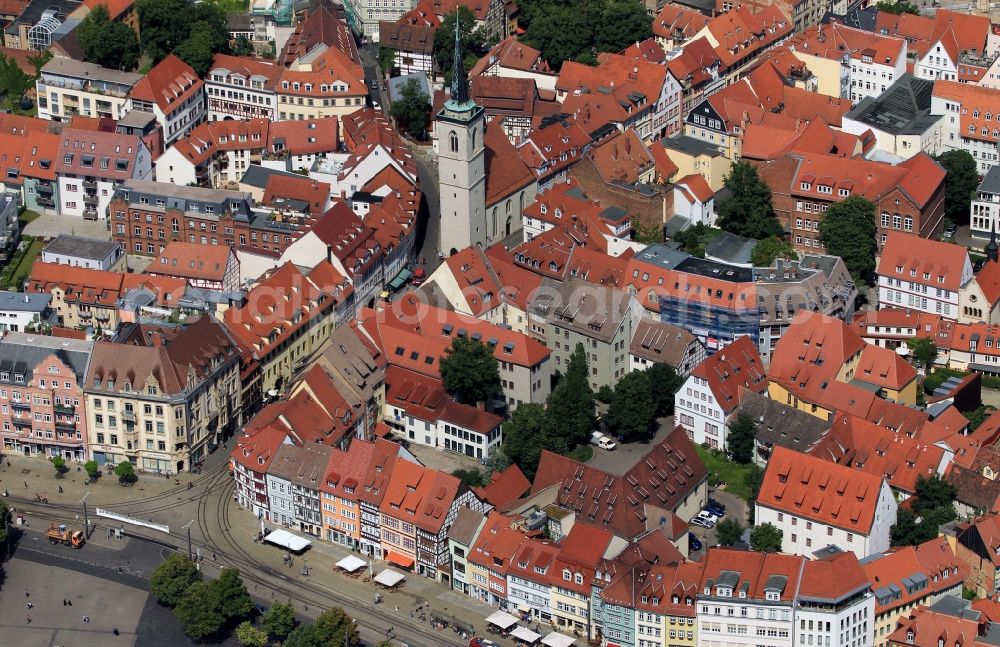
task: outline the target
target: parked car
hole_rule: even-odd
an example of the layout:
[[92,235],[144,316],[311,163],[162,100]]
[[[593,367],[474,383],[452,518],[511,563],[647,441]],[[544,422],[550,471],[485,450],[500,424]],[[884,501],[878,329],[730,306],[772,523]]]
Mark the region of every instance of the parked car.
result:
[[707,502],[707,507],[713,507],[718,509],[724,512],[726,511],[726,506],[722,504],[718,501],[711,497],[708,497]]
[[689,532],[688,535],[689,552],[695,552],[699,551],[703,548],[703,544],[697,537],[694,533]]
[[488,639],[479,637],[473,637],[469,642],[470,647],[500,647],[497,643]]
[[615,449],[618,445],[608,437],[602,437],[598,442],[598,446],[603,449],[610,451]]
[[711,522],[713,525],[719,521],[719,517],[707,511],[703,510],[694,518],[698,519],[702,519]]
[[704,509],[706,511],[720,518],[724,517],[726,512],[725,509],[714,504],[709,503]]
[[599,431],[595,431],[591,433],[590,444],[597,446],[600,446],[600,441],[609,439],[601,432]]
[[705,528],[710,529],[714,527],[715,523],[706,518],[698,517],[694,517],[690,522],[690,524],[696,526]]

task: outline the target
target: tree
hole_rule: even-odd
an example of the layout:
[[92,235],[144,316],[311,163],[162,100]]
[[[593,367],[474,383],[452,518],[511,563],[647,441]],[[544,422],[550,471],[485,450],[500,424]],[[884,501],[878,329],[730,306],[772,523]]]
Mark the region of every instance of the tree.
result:
[[636,218],[634,221],[632,239],[637,242],[647,244],[662,243],[664,239],[664,232],[662,226],[656,225],[646,225]]
[[267,633],[272,640],[283,641],[293,630],[297,625],[294,608],[291,604],[277,602],[268,609],[263,616],[261,621],[262,627]]
[[347,645],[358,645],[360,641],[358,630],[354,621],[341,607],[332,607],[319,616],[314,625],[326,639],[328,647],[341,647]]
[[282,644],[282,647],[327,647],[328,644],[321,632],[315,625],[300,625],[291,632],[287,638]]
[[987,405],[983,405],[973,410],[965,413],[964,415],[968,420],[970,433],[979,428],[982,424],[997,411],[994,407]]
[[794,259],[796,256],[793,248],[788,242],[778,236],[772,236],[758,242],[751,253],[751,261],[755,267],[769,267],[774,263],[777,258]]
[[185,0],[136,0],[136,6],[139,17],[141,38],[141,48],[156,64],[173,51],[189,35],[190,25],[184,18],[188,14],[189,3]]
[[540,50],[542,58],[558,68],[565,61],[573,61],[590,50],[594,41],[595,26],[599,24],[600,17],[599,2],[584,2],[573,7],[566,4],[550,6],[531,21],[531,25],[524,36],[524,41]]
[[757,428],[756,424],[752,418],[746,414],[741,412],[734,423],[730,427],[726,442],[728,450],[735,462],[746,465],[753,461]]
[[564,454],[568,449],[560,437],[550,437],[545,434],[548,424],[546,408],[536,402],[520,405],[513,413],[511,420],[503,425],[503,443],[502,452],[512,463],[517,465],[529,479],[533,479],[539,462],[542,448]]
[[617,52],[637,42],[641,42],[652,36],[651,20],[644,5],[638,0],[609,0],[604,5],[599,29],[595,29],[595,48],[602,52]]
[[461,58],[466,70],[470,70],[484,50],[485,40],[481,31],[476,28],[475,17],[471,10],[463,5],[459,5],[457,9],[445,15],[434,36],[434,54],[435,60],[445,79],[445,84],[451,86],[455,51],[455,33],[456,21],[458,22],[462,49]]
[[614,391],[609,385],[605,384],[598,389],[595,395],[595,399],[600,402],[607,404],[609,404],[614,396]]
[[890,541],[892,546],[916,545],[924,541],[924,531],[917,522],[915,514],[909,508],[899,508],[897,512],[897,518],[895,524],[891,527],[890,534]]
[[114,469],[115,474],[121,478],[126,478],[134,475],[135,472],[134,467],[129,461],[125,460],[120,462]]
[[88,474],[92,480],[99,472],[99,467],[96,461],[90,460],[84,463],[84,469]]
[[546,440],[558,446],[564,445],[567,450],[588,442],[592,431],[595,414],[595,405],[593,392],[590,386],[588,376],[589,370],[587,356],[582,344],[578,344],[570,359],[566,373],[547,398],[547,421],[546,436],[554,436]]
[[384,77],[385,76],[389,75],[395,64],[395,50],[387,47],[379,47],[378,56],[378,65]]
[[227,622],[247,617],[254,608],[253,602],[240,575],[239,569],[233,568],[224,568],[217,579],[212,582],[220,601],[222,614]]
[[755,507],[754,504],[759,494],[760,489],[763,480],[764,470],[756,464],[751,464],[744,478],[744,482],[747,490],[747,496],[749,523],[754,524]]
[[920,8],[917,6],[905,0],[883,0],[876,3],[878,11],[896,15],[901,15],[905,13],[920,15]]
[[938,356],[938,350],[936,345],[932,339],[928,338],[915,338],[906,343],[914,358],[919,366],[923,366],[926,370],[930,370]]
[[674,235],[674,240],[682,245],[687,253],[698,258],[704,258],[705,254],[704,249],[705,245],[720,234],[721,230],[709,227],[701,222]]
[[174,49],[174,54],[190,66],[200,76],[205,76],[211,66],[215,53],[219,50],[216,45],[216,34],[207,22],[199,22],[192,26],[189,36]]
[[[0,544],[4,544],[8,538],[8,523],[7,523],[9,512],[6,502],[0,499]],[[0,582],[2,582],[1,578]]]
[[219,594],[219,589],[211,582],[197,581],[192,583],[175,608],[175,614],[182,624],[187,635],[197,641],[213,635],[220,631],[226,621],[222,608],[222,601]]
[[828,254],[841,257],[856,282],[872,285],[876,264],[877,243],[876,238],[875,205],[863,197],[852,196],[830,206],[824,218],[820,223],[821,238]]
[[724,546],[733,546],[740,541],[745,528],[735,519],[727,518],[720,521],[716,527],[717,537],[720,544]]
[[755,526],[751,531],[749,539],[751,549],[755,551],[766,552],[777,552],[781,550],[783,537],[783,532],[771,523],[766,523]]
[[655,416],[659,418],[672,415],[674,410],[674,397],[685,381],[679,376],[674,368],[667,363],[657,362],[646,369],[651,389],[652,398],[655,403]]
[[970,217],[970,206],[979,184],[979,178],[975,159],[966,150],[957,149],[941,153],[936,159],[946,171],[945,184],[945,214],[948,219],[957,224],[968,224]]
[[247,647],[266,647],[268,643],[268,635],[266,631],[256,628],[248,621],[244,621],[236,627],[236,636],[242,646]]
[[[4,95],[4,101],[8,108],[15,108],[29,89],[34,88],[34,79],[23,72],[15,60],[4,54],[0,54],[0,90]],[[51,58],[51,54],[47,54],[46,58]]]
[[192,584],[201,580],[201,575],[194,562],[179,554],[173,554],[153,570],[150,580],[150,589],[160,603],[173,607],[177,606],[181,599]]
[[725,186],[731,191],[731,196],[720,204],[718,226],[725,231],[748,238],[763,239],[774,236],[781,236],[783,232],[780,224],[774,214],[770,187],[760,179],[756,168],[745,162],[737,162],[731,166],[730,172],[725,179]]
[[134,70],[138,62],[140,51],[139,41],[134,30],[124,23],[110,20],[107,4],[98,4],[77,28],[78,39],[86,60],[108,68],[129,71]]
[[606,417],[608,427],[612,434],[622,437],[626,442],[647,441],[651,436],[656,413],[656,404],[653,398],[649,376],[645,371],[632,371],[621,378],[615,386],[614,395],[609,405]]
[[499,364],[490,348],[484,344],[465,336],[457,336],[440,360],[439,369],[445,389],[462,403],[473,405],[479,402],[488,402],[503,392],[499,375]]
[[50,459],[58,476],[62,476],[68,469],[66,462],[64,458],[60,456],[55,456]]
[[487,485],[490,481],[488,474],[476,468],[464,469],[466,468],[460,468],[453,471],[452,474],[468,487],[481,487]]
[[915,486],[916,501],[911,506],[916,515],[924,515],[927,511],[942,508],[948,508],[954,512],[953,503],[956,493],[955,487],[949,482],[936,474],[930,477],[918,476]]
[[231,47],[231,54],[235,56],[253,56],[255,52],[252,42],[244,36],[238,36],[235,40]]
[[429,111],[431,106],[428,94],[424,92],[419,82],[415,79],[408,79],[400,89],[400,97],[391,104],[390,115],[395,119],[398,126],[417,139],[424,139]]

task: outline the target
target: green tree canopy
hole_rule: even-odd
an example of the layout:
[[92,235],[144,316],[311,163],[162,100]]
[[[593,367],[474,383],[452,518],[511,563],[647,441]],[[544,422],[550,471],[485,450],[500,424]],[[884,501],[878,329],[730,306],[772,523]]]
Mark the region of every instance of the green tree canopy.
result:
[[221,603],[221,610],[224,617],[227,622],[247,617],[254,608],[253,602],[240,575],[239,569],[233,568],[224,568],[217,579],[212,582],[216,589]]
[[748,238],[761,239],[782,235],[783,231],[774,213],[770,187],[762,181],[755,167],[745,162],[737,162],[731,166],[730,172],[725,179],[725,186],[731,191],[731,196],[720,204],[718,226],[725,231]]
[[9,514],[9,510],[5,501],[0,498],[0,545],[7,541],[9,531],[8,528],[8,524],[3,522],[8,520]]
[[876,3],[878,11],[896,15],[901,15],[905,13],[920,15],[920,8],[917,6],[905,0],[883,0]]
[[607,425],[612,434],[620,436],[627,442],[645,441],[653,436],[653,425],[655,421],[656,407],[648,373],[644,371],[632,371],[620,379],[616,385],[606,416]]
[[217,49],[215,44],[217,35],[209,24],[205,22],[199,22],[192,26],[188,37],[178,45],[174,52],[176,56],[189,65],[199,76],[203,76],[208,72]]
[[542,449],[546,449],[562,454],[566,453],[569,449],[561,437],[547,435],[548,421],[546,408],[536,403],[527,403],[516,408],[509,422],[503,424],[503,444],[502,451],[512,463],[516,464],[529,479],[534,479]]
[[266,631],[256,628],[248,621],[244,621],[236,627],[236,636],[240,643],[244,647],[266,647],[268,644],[268,635]]
[[202,77],[209,68],[214,54],[228,51],[229,47],[226,15],[218,5],[211,2],[189,3],[184,0],[137,0],[136,5],[139,14],[142,52],[148,55],[156,64],[172,52],[189,65]]
[[872,285],[876,264],[877,243],[876,238],[875,205],[863,197],[852,196],[830,206],[824,218],[820,223],[821,238],[828,254],[841,257],[856,282]]
[[84,470],[92,477],[99,472],[99,467],[96,461],[91,460],[84,463]]
[[196,581],[190,585],[175,608],[175,614],[182,624],[187,635],[197,641],[213,635],[220,631],[226,621],[218,588],[212,582]]
[[188,35],[191,25],[183,18],[188,14],[189,3],[185,0],[136,0],[136,7],[139,15],[142,51],[151,57],[154,62],[159,62],[175,49]]
[[160,603],[172,607],[176,606],[193,583],[201,580],[201,575],[194,562],[179,554],[173,554],[153,570],[150,580],[150,589]]
[[907,342],[907,345],[918,365],[930,370],[936,360],[938,353],[937,347],[933,340],[929,338],[914,338]]
[[936,159],[946,171],[945,184],[945,214],[948,219],[957,224],[967,224],[970,219],[970,206],[979,184],[977,165],[975,160],[966,150],[957,149],[941,153]]
[[638,0],[607,0],[602,7],[600,28],[595,29],[594,35],[595,39],[594,46],[599,52],[617,52],[637,42],[641,42],[652,36],[652,23],[643,3]]
[[684,379],[679,376],[674,368],[666,363],[659,362],[649,366],[646,370],[649,380],[653,400],[655,404],[655,416],[659,418],[672,415],[674,410],[674,401],[676,393],[684,383]]
[[499,373],[499,364],[490,348],[484,344],[465,336],[456,336],[444,356],[440,358],[439,368],[444,388],[462,403],[474,405],[478,402],[488,402],[503,393]]
[[549,441],[556,445],[564,445],[569,451],[575,446],[588,443],[592,431],[595,415],[595,401],[588,377],[589,370],[587,356],[582,344],[578,344],[570,358],[566,373],[547,398],[547,425],[546,434],[556,437]]
[[698,258],[704,258],[705,254],[704,249],[705,245],[720,234],[722,230],[709,227],[702,223],[698,223],[674,235],[674,240],[682,245],[687,253]]
[[930,477],[918,476],[915,487],[916,501],[912,504],[912,508],[916,514],[922,515],[929,510],[944,508],[953,509],[953,503],[956,493],[955,487],[949,482],[935,474]]
[[796,255],[790,243],[778,236],[772,236],[762,240],[758,241],[751,254],[751,261],[755,267],[768,267],[772,265],[777,258],[794,259]]
[[59,475],[63,474],[64,472],[69,471],[64,458],[60,456],[55,456],[50,459],[54,468]]
[[238,36],[235,40],[231,47],[231,53],[235,56],[253,56],[255,52],[252,42],[244,36]]
[[783,537],[783,532],[771,523],[765,523],[756,526],[752,529],[749,539],[751,549],[755,551],[766,552],[777,552],[781,550]]
[[291,604],[276,602],[265,613],[261,622],[262,627],[267,633],[271,640],[282,641],[290,634],[297,624],[296,620],[294,607]]
[[117,464],[114,470],[115,474],[120,477],[126,477],[134,475],[135,472],[134,467],[129,461],[125,460]]
[[556,67],[561,66],[564,61],[575,61],[586,64],[596,63],[595,54],[599,52],[617,52],[634,43],[648,38],[651,34],[651,22],[643,4],[637,0],[528,0],[518,4],[521,8],[520,22],[526,29],[523,39],[528,44],[540,50],[543,58]]
[[333,607],[319,616],[314,625],[326,639],[325,647],[341,647],[347,645],[359,645],[360,641],[357,625],[341,607]]
[[129,71],[133,71],[138,63],[140,48],[137,35],[129,26],[121,22],[110,20],[107,4],[98,4],[77,28],[78,39],[86,60],[108,68]]
[[468,469],[464,468],[460,468],[453,471],[452,475],[459,479],[464,484],[469,487],[481,487],[487,485],[490,481],[489,474],[483,471],[473,467]]
[[390,114],[396,121],[399,127],[415,138],[422,139],[425,135],[429,111],[431,107],[430,98],[416,79],[410,79],[404,83],[400,89],[400,97],[392,103]]
[[752,462],[755,448],[755,439],[757,431],[757,425],[752,418],[746,414],[741,412],[730,426],[726,443],[728,452],[732,455],[733,460],[741,464],[748,464]]
[[756,464],[750,464],[749,468],[744,480],[747,491],[748,514],[750,523],[754,523],[754,518],[755,502],[758,497],[764,474],[764,470]]
[[455,28],[457,19],[461,36],[462,60],[466,70],[471,69],[475,64],[479,56],[485,52],[485,39],[481,31],[476,28],[475,16],[469,8],[460,4],[456,10],[445,14],[435,34],[433,51],[436,64],[443,74],[447,86],[451,85],[455,51]]
[[735,519],[731,518],[727,518],[720,521],[716,527],[717,537],[720,544],[724,546],[733,546],[739,542],[742,536],[744,529],[742,525]]
[[5,105],[9,108],[15,108],[28,90],[34,87],[34,78],[24,73],[14,59],[0,53],[0,90],[4,95]]

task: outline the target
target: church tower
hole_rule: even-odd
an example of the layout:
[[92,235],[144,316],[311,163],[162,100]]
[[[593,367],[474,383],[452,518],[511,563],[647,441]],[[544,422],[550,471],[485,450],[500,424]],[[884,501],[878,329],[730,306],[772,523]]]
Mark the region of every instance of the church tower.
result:
[[446,254],[477,244],[485,246],[488,240],[486,224],[485,152],[483,142],[485,123],[484,110],[470,99],[467,76],[461,54],[461,39],[456,20],[455,54],[451,95],[436,116],[438,140],[438,174],[441,217],[439,235],[439,250]]

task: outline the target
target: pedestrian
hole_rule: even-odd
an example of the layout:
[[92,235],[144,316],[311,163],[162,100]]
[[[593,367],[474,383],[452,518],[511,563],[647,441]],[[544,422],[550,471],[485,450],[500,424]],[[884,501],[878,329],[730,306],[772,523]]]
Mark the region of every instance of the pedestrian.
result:
[[29,601],[27,603],[27,607],[29,610],[33,608],[33,603]]
[[27,482],[24,482],[24,486],[26,490],[28,487],[28,486]]
[[63,493],[63,488],[60,486],[58,486],[58,491],[59,493]]
[[29,625],[32,621],[31,616],[29,615],[27,615],[26,617],[26,621]]
[[414,617],[414,613],[412,609],[409,611],[409,615],[412,620]]
[[25,594],[26,598],[29,597],[30,597],[30,593],[28,589],[25,589]]
[[64,598],[62,602],[64,607],[68,606],[67,604],[67,600]]
[[82,622],[85,623],[85,624],[90,622],[90,618],[86,615],[83,615],[82,618]]
[[115,636],[119,636],[120,632],[117,626],[113,626],[112,631],[113,635]]
[[399,606],[397,605],[395,605],[395,612],[399,613]]
[[73,604],[71,599],[67,599],[67,605],[72,608]]

